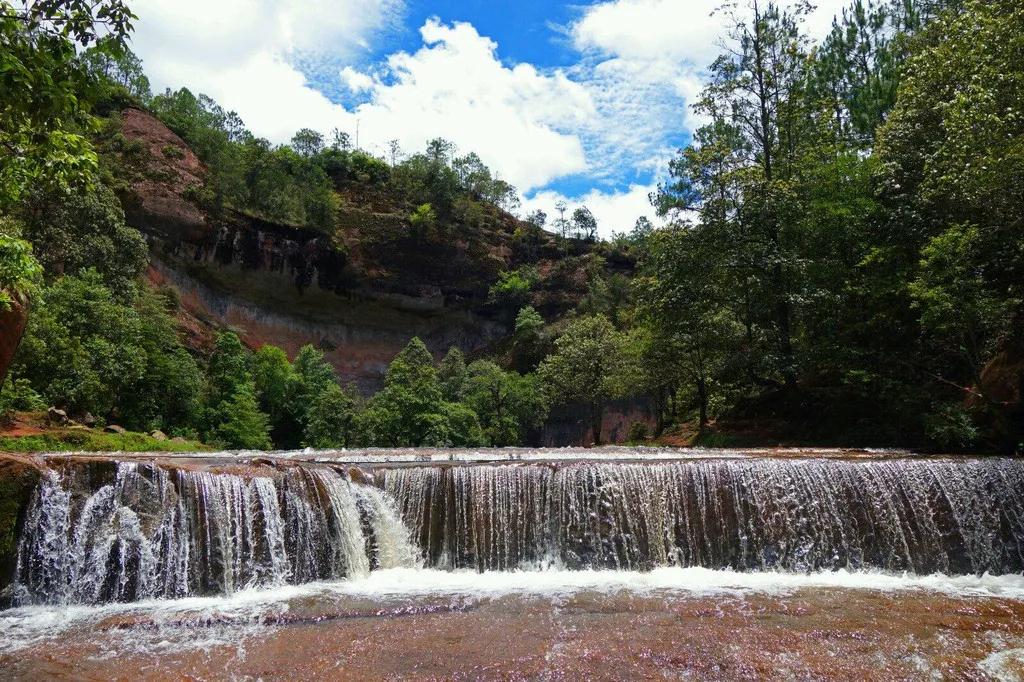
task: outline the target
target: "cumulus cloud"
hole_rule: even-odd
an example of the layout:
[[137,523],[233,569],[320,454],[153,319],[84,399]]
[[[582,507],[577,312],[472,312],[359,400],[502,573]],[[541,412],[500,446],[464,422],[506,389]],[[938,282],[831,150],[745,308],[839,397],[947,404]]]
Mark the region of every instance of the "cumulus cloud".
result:
[[[447,24],[432,18],[420,28],[424,46],[414,53],[399,52],[388,57],[385,74],[373,76],[367,102],[357,107],[363,147],[383,149],[389,139],[397,139],[404,149],[421,149],[425,141],[438,136],[454,141],[462,151],[474,151],[505,179],[523,190],[540,187],[563,175],[587,169],[587,163],[579,136],[572,133],[596,114],[590,93],[558,70],[544,74],[530,64],[504,65],[497,56],[497,44],[466,23]],[[345,74],[347,83],[356,79],[371,79],[370,74]]]
[[306,0],[284,3],[267,0],[177,0],[173,3],[162,0],[139,0],[131,6],[139,18],[132,46],[141,58],[156,89],[186,87],[211,96],[226,108],[237,111],[253,131],[276,142],[287,141],[296,129],[307,126],[323,130],[346,126],[351,116],[317,90],[293,64],[296,59],[329,46],[333,54],[355,59],[373,36],[395,24],[402,8],[398,0]]

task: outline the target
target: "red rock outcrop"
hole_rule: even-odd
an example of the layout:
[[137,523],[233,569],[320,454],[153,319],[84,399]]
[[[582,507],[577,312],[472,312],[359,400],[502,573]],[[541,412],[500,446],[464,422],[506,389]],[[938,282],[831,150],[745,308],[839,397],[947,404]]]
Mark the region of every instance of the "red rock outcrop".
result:
[[26,303],[16,300],[8,310],[0,310],[0,384],[2,384],[26,329],[29,311]]

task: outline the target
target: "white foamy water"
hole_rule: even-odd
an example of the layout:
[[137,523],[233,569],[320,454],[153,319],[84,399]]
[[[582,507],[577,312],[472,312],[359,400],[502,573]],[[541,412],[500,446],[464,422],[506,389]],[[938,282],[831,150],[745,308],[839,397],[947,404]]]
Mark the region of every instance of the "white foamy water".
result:
[[[77,633],[87,633],[105,622],[122,618],[143,624],[141,637],[132,633],[132,627],[103,629],[102,637],[109,638],[111,647],[126,646],[149,651],[199,649],[225,644],[235,644],[275,627],[274,620],[311,604],[342,609],[348,604],[391,606],[416,604],[417,599],[442,597],[461,604],[512,596],[558,599],[580,593],[629,594],[681,599],[719,595],[737,598],[754,595],[784,596],[803,590],[872,590],[890,593],[912,591],[936,593],[955,598],[1024,600],[1024,575],[988,576],[898,575],[875,572],[831,571],[805,574],[778,572],[739,572],[693,568],[660,568],[647,572],[615,571],[512,571],[479,573],[467,570],[449,571],[415,568],[379,569],[356,579],[242,590],[226,597],[199,597],[101,605],[27,606],[0,612],[0,653],[10,653]],[[1006,663],[998,656],[987,662],[993,669]]]

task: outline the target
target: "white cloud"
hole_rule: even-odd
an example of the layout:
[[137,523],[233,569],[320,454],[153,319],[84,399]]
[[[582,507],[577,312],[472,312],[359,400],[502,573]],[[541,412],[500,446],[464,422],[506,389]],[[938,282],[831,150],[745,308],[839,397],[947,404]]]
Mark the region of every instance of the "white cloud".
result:
[[[462,152],[476,151],[485,163],[523,191],[544,185],[558,177],[587,169],[587,165],[580,139],[569,131],[584,124],[595,112],[589,93],[558,70],[545,75],[529,64],[503,65],[496,55],[497,45],[466,22],[448,25],[431,18],[420,28],[424,46],[413,54],[402,52],[390,56],[387,62],[387,82],[376,76],[367,102],[356,109],[364,148],[383,148],[392,137],[408,150],[420,150],[428,139],[440,136],[455,142]],[[349,82],[356,76],[345,75]]]
[[373,89],[374,79],[369,76],[354,69],[350,66],[345,66],[340,73],[341,78],[351,92],[360,93]]
[[427,139],[440,136],[455,142],[462,152],[473,151],[500,175],[523,190],[541,186],[562,175],[587,169],[581,139],[565,130],[582,125],[595,111],[589,93],[557,71],[547,76],[526,63],[507,68],[497,56],[497,44],[466,23],[447,25],[430,18],[420,31],[425,45],[414,53],[398,52],[387,59],[387,83],[376,76],[368,102],[357,107],[363,146],[382,148],[393,137],[407,150],[419,150]]
[[311,85],[293,61],[326,49],[336,58],[357,56],[368,40],[395,20],[397,0],[307,0],[282,4],[267,0],[218,0],[217,4],[188,0],[172,5],[158,0],[139,0],[135,46],[156,88],[185,86],[213,97],[225,108],[237,111],[252,131],[275,142],[286,142],[300,126],[327,132],[336,127],[355,136],[358,125],[360,146],[382,156],[389,140],[397,139],[405,150],[422,150],[427,140],[440,136],[454,141],[463,152],[476,151],[492,169],[524,191],[544,185],[555,178],[587,169],[583,143],[572,131],[595,113],[589,93],[560,71],[542,73],[530,64],[506,66],[496,57],[497,44],[466,23],[445,24],[432,18],[420,28],[423,47],[413,53],[395,52],[372,75],[346,65],[337,76],[350,91],[368,100],[353,111],[333,102]]
[[[717,10],[722,0],[613,0],[592,5],[571,28],[571,36],[576,46],[583,50],[595,50],[624,59],[651,62],[667,61],[688,63],[700,71],[706,68],[719,53],[721,42],[728,24],[728,14]],[[827,32],[833,16],[848,4],[848,0],[820,0],[815,10],[807,19],[806,26],[812,37],[820,38]]]
[[614,232],[622,233],[630,231],[639,217],[645,216],[656,225],[664,224],[663,220],[659,219],[649,201],[649,194],[657,189],[655,185],[631,185],[627,190],[618,192],[606,192],[594,189],[579,197],[569,198],[555,191],[543,190],[523,200],[522,209],[523,216],[537,209],[543,210],[548,215],[548,229],[557,215],[554,205],[563,200],[568,206],[566,217],[570,217],[573,210],[584,205],[591,210],[598,222],[598,231],[601,236],[607,238]]
[[226,108],[237,111],[253,132],[279,143],[288,140],[296,129],[307,126],[327,131],[335,127],[345,127],[351,116],[310,85],[291,61],[305,54],[316,52],[328,46],[333,55],[355,58],[373,36],[394,24],[402,8],[398,0],[304,0],[284,3],[271,0],[175,0],[139,0],[131,6],[139,18],[132,43],[156,89],[186,87],[209,95]]

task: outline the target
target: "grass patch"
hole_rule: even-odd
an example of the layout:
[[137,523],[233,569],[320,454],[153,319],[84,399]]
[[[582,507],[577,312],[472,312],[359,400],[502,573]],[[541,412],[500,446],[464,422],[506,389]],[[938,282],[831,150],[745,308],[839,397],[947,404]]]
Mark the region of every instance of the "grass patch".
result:
[[60,430],[38,434],[22,436],[0,436],[0,451],[12,452],[103,451],[143,452],[153,451],[168,452],[185,452],[211,450],[209,446],[193,441],[158,440],[142,433],[129,432],[124,434],[110,433],[92,430],[79,430]]

